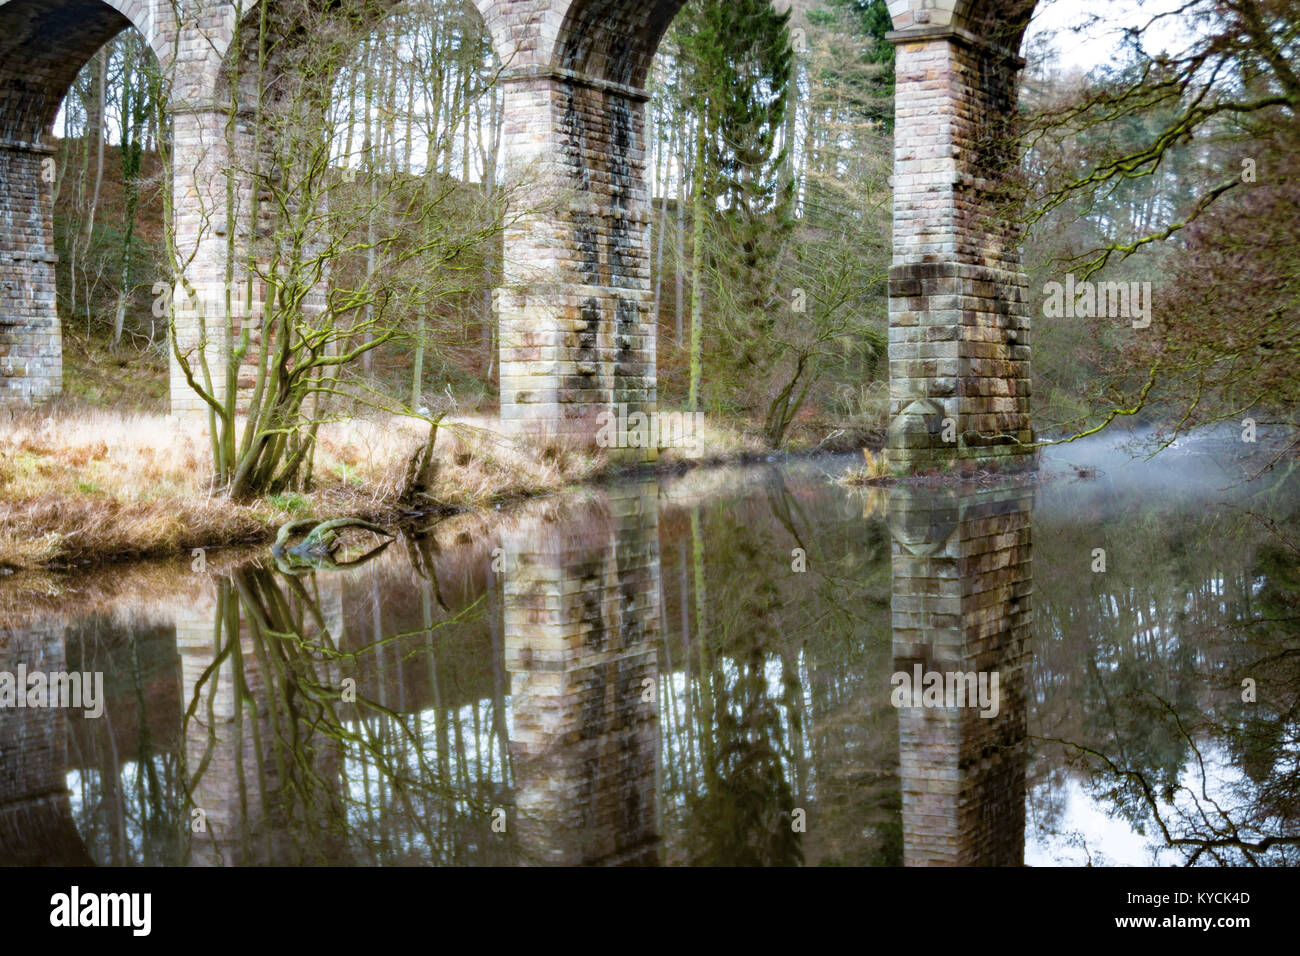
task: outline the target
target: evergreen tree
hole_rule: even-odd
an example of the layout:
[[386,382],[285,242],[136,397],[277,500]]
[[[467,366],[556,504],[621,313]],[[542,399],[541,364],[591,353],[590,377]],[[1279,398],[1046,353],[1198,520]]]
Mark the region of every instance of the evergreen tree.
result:
[[794,181],[784,174],[788,148],[783,133],[790,96],[794,59],[787,28],[790,12],[777,13],[766,0],[693,0],[674,23],[686,67],[684,99],[695,120],[696,143],[693,180],[694,232],[690,399],[692,407],[699,407],[705,296],[717,331],[739,346],[739,354],[728,357],[727,368],[711,368],[721,379],[753,372],[771,343],[766,332],[781,302],[774,266],[793,227]]

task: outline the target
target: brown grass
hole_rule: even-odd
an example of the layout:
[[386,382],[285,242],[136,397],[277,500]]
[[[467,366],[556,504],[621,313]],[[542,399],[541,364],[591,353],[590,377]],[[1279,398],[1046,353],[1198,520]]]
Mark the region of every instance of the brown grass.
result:
[[[170,623],[177,608],[191,609],[212,601],[215,581],[252,562],[274,566],[263,544],[208,551],[202,568],[189,556],[134,561],[114,567],[109,574],[93,566],[63,571],[37,569],[0,576],[0,620],[11,629],[36,621],[71,623],[93,613],[128,620]],[[570,494],[520,501],[501,511],[474,510],[416,521],[406,527],[414,539],[424,542],[447,605],[459,610],[486,586],[486,571],[493,563],[493,549],[510,541],[528,541],[530,552],[572,547],[575,532],[580,540],[608,541],[610,517],[603,494],[593,487]],[[409,558],[412,538],[396,541],[367,566],[367,571],[404,580],[411,589],[419,586]]]
[[[311,493],[288,493],[245,503],[232,502],[214,489],[207,435],[190,433],[164,414],[54,405],[45,409],[0,413],[0,570],[62,569],[114,560],[187,555],[194,550],[268,541],[281,524],[294,518],[356,515],[391,523],[410,513],[412,506],[401,501],[408,457],[427,437],[428,425],[416,419],[388,415],[321,426]],[[606,474],[612,465],[605,453],[554,442],[539,446],[508,441],[497,433],[493,419],[464,417],[444,422],[437,435],[437,478],[416,510],[435,513],[486,509],[508,501],[555,493]],[[716,461],[745,456],[761,449],[755,441],[708,423],[694,455],[680,448],[661,451],[660,464],[669,465],[685,460]]]
[[864,464],[858,468],[847,471],[840,479],[840,483],[849,486],[859,486],[889,483],[894,477],[889,467],[887,449],[882,449],[878,452],[874,452],[870,449],[863,447],[862,452]]
[[[403,510],[399,501],[407,458],[428,433],[418,420],[398,418],[323,425],[312,493],[279,495],[248,503],[234,503],[212,489],[212,470],[205,435],[187,434],[165,415],[80,409],[9,413],[0,418],[0,568],[64,567],[117,559],[175,555],[192,550],[266,540],[281,523],[296,517],[329,517],[352,514],[393,519]],[[442,428],[436,448],[440,466],[430,500],[421,504],[427,510],[482,508],[509,499],[553,492],[592,477],[606,465],[600,457],[563,450],[549,457],[513,446],[483,427],[487,422],[458,421]]]

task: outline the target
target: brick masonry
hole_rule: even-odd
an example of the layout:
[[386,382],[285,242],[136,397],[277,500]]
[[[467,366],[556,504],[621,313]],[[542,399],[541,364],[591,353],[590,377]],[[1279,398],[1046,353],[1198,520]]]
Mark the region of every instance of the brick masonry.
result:
[[[656,333],[651,307],[644,84],[655,49],[684,0],[476,0],[505,68],[505,154],[513,175],[532,177],[529,213],[513,223],[505,238],[505,273],[495,301],[500,323],[501,421],[507,433],[592,439],[599,411],[622,403],[632,412],[657,410]],[[999,211],[1000,187],[1015,169],[1014,154],[993,142],[1014,110],[1019,40],[1032,0],[896,0],[890,3],[898,55],[894,260],[890,280],[891,459],[900,470],[928,470],[958,460],[976,465],[1024,463],[1029,441],[1029,317],[1015,234]],[[246,182],[236,182],[229,214],[226,177],[248,155],[257,118],[242,114],[226,134],[231,92],[221,80],[238,51],[236,8],[227,0],[187,0],[178,24],[171,0],[3,0],[0,4],[0,265],[0,404],[40,402],[61,389],[61,344],[55,298],[50,186],[42,177],[55,113],[75,74],[103,42],[132,24],[148,37],[169,83],[174,130],[174,224],[182,275],[177,288],[221,288],[233,250],[236,280],[259,232],[250,221],[253,196]],[[197,368],[204,357],[221,395],[229,358],[178,293],[178,349]],[[205,408],[172,356],[172,412],[202,421]],[[246,2],[243,23],[251,24],[260,7]]]
[[967,1],[890,2],[897,58],[894,188],[894,255],[890,275],[890,461],[898,472],[928,471],[950,466],[1018,468],[1033,462],[1030,420],[1030,324],[1027,306],[1027,279],[1022,269],[1015,231],[1004,209],[1009,181],[1018,174],[1018,156],[1007,137],[1016,106],[1017,73],[1024,63],[1015,53],[1033,4],[1014,0]]

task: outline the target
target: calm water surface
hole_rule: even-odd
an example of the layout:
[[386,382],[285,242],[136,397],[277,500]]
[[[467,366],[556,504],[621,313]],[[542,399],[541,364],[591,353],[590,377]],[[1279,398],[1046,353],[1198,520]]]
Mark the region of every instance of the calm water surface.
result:
[[[0,708],[0,862],[153,865],[420,864],[1064,865],[1297,863],[1297,848],[1269,839],[1296,832],[1300,687],[1300,486],[1284,468],[1247,483],[1239,445],[1202,439],[1141,463],[1105,444],[1066,446],[1048,457],[1040,481],[946,488],[845,489],[833,483],[850,459],[693,472],[540,502],[490,517],[459,517],[416,530],[355,569],[286,574],[268,559],[241,565],[214,552],[200,572],[190,562],[116,569],[17,600],[0,626],[0,671],[102,672],[106,702],[98,718],[73,708]],[[924,675],[963,673],[987,693],[974,703],[923,695]],[[894,691],[919,673],[917,695]]]

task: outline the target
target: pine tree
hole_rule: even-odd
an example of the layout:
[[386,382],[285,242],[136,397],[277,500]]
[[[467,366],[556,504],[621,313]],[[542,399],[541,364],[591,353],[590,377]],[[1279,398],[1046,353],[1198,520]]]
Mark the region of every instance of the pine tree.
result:
[[698,408],[703,365],[703,321],[707,294],[710,315],[723,335],[741,347],[738,355],[728,356],[728,369],[739,376],[761,364],[763,351],[771,346],[766,331],[779,305],[780,290],[775,287],[773,266],[790,234],[793,221],[793,180],[784,174],[787,158],[783,132],[789,103],[794,60],[787,27],[790,13],[777,13],[767,0],[693,0],[675,22],[681,54],[686,64],[684,98],[695,121],[696,141],[693,177],[694,240],[690,380],[690,407]]

